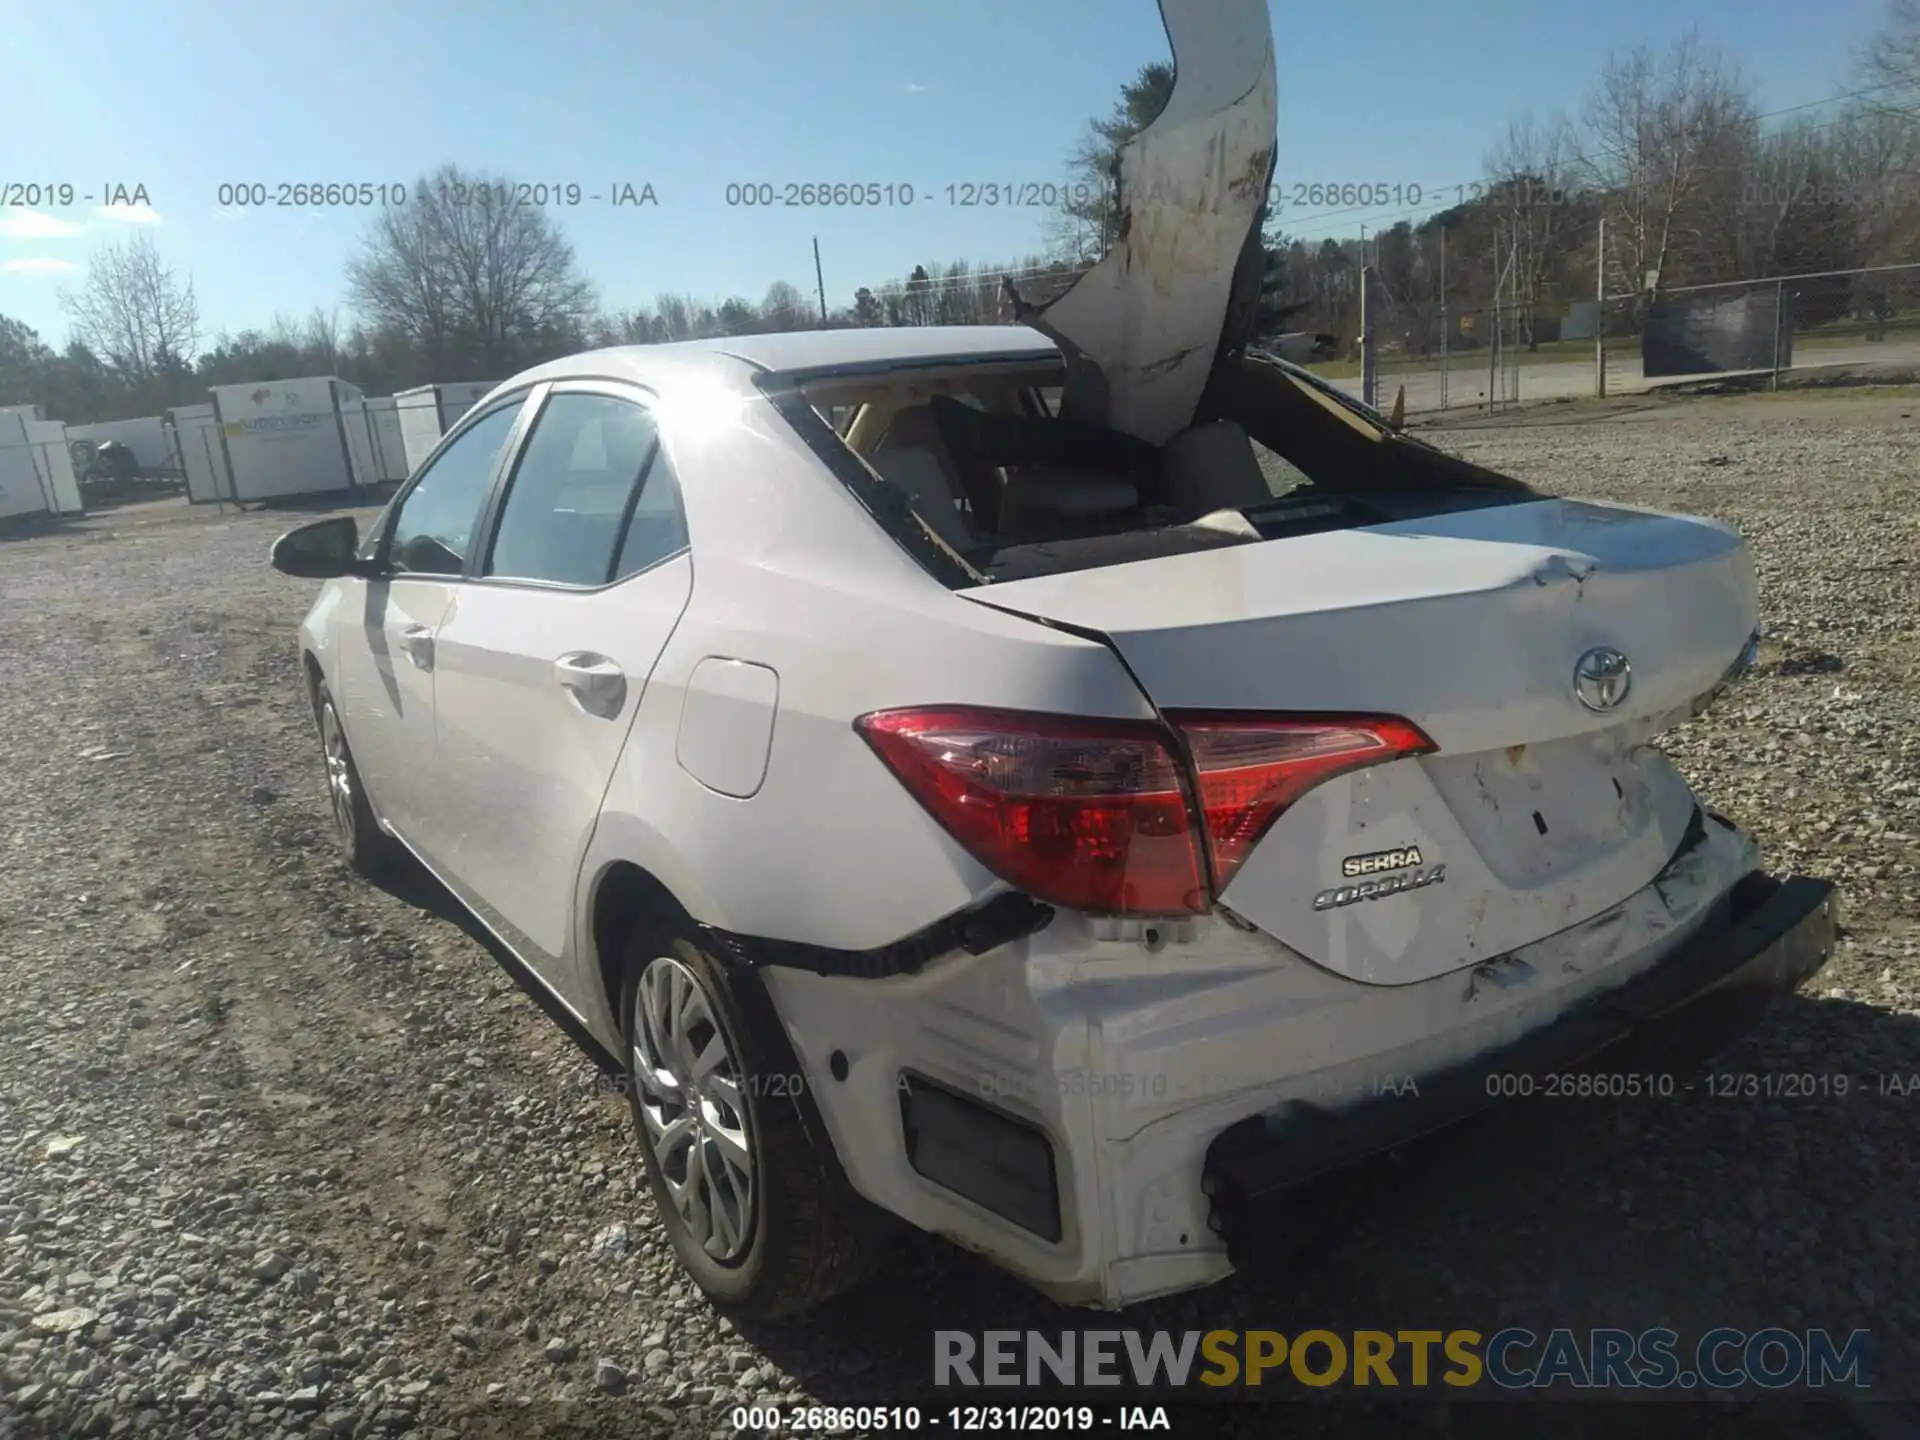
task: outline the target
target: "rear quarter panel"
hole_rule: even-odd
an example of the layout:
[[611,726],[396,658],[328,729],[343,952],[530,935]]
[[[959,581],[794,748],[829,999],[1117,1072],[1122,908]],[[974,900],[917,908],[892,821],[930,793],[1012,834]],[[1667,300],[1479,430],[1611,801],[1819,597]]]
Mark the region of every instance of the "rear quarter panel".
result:
[[[608,794],[589,858],[589,874],[623,858],[652,871],[699,920],[739,933],[859,950],[894,941],[990,892],[999,883],[965,854],[909,795],[853,729],[854,718],[874,710],[917,704],[960,703],[1075,714],[1149,719],[1152,711],[1105,647],[968,604],[929,581],[919,603],[889,603],[815,579],[696,559],[695,597],[654,673]],[[751,661],[778,673],[778,698],[764,780],[749,799],[710,789],[680,765],[680,732],[690,675],[707,657]]]
[[[962,600],[921,570],[770,410],[752,406],[722,425],[705,418],[676,427],[672,406],[662,401],[663,433],[684,492],[694,567],[693,596],[648,685],[585,860],[575,916],[582,954],[590,954],[593,895],[608,866],[626,860],[652,873],[697,920],[739,933],[847,949],[867,949],[899,939],[1000,888],[916,803],[852,728],[855,717],[880,708],[958,703],[1098,716],[1146,718],[1153,712],[1118,660],[1102,645]],[[681,767],[679,739],[690,678],[703,659],[750,661],[776,672],[778,700],[762,783],[750,799],[721,794]]]

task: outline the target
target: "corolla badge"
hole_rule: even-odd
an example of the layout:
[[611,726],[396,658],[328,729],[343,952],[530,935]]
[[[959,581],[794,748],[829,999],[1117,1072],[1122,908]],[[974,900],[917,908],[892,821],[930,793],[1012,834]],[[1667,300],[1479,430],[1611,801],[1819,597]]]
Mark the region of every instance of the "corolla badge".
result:
[[1574,689],[1577,697],[1586,708],[1598,712],[1609,711],[1617,707],[1626,699],[1631,687],[1631,668],[1626,656],[1617,650],[1607,647],[1595,647],[1582,654],[1576,663],[1574,671]]

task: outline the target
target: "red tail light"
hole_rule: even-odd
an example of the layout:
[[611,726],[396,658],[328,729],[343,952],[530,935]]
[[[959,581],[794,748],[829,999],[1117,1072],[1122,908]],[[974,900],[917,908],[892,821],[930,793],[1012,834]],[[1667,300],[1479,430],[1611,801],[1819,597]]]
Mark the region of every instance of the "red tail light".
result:
[[1195,774],[1191,778],[1162,727],[1148,722],[1057,717],[969,707],[936,707],[877,712],[855,721],[856,729],[928,812],[985,867],[1037,899],[1092,913],[1204,913],[1210,903],[1196,812],[1211,852],[1214,894],[1222,891],[1274,819],[1300,795],[1333,775],[1436,748],[1416,726],[1393,718],[1225,716],[1195,713],[1170,716],[1188,743]]
[[1167,717],[1187,740],[1195,771],[1212,861],[1214,892],[1224,891],[1247,856],[1279,815],[1304,793],[1335,775],[1438,748],[1412,723],[1391,717],[1307,717],[1217,716],[1175,712]]
[[1086,912],[1203,912],[1208,905],[1203,864],[1195,842],[1191,802],[1184,770],[1159,726],[1144,722],[1064,718],[963,707],[884,711],[858,719],[856,728],[918,801],[985,867],[1036,898]]

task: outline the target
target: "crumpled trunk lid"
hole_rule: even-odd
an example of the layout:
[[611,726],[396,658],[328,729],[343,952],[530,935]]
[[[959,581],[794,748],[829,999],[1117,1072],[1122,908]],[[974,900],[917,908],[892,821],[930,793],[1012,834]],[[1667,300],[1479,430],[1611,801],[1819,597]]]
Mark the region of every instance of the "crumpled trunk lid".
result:
[[1191,423],[1223,340],[1242,344],[1251,334],[1229,334],[1237,319],[1248,329],[1260,274],[1259,228],[1276,154],[1277,99],[1273,39],[1266,0],[1159,0],[1176,67],[1175,85],[1164,111],[1121,149],[1118,238],[1106,255],[1056,300],[1021,317],[1059,343],[1069,362],[1063,414],[1160,444]]

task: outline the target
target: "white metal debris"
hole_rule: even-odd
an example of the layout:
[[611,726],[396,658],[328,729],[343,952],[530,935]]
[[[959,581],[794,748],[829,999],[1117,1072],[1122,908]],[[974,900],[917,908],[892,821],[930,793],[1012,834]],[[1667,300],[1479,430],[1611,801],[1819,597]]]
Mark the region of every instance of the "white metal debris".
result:
[[1120,159],[1120,238],[1100,261],[1031,321],[1073,357],[1082,357],[1098,370],[1105,396],[1085,418],[1159,444],[1190,423],[1212,367],[1226,320],[1236,267],[1261,214],[1275,158],[1277,113],[1274,49],[1266,0],[1159,0],[1174,55],[1176,81],[1164,112],[1123,147]]

